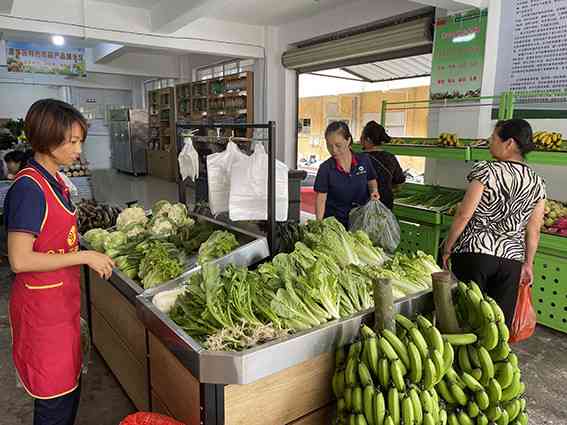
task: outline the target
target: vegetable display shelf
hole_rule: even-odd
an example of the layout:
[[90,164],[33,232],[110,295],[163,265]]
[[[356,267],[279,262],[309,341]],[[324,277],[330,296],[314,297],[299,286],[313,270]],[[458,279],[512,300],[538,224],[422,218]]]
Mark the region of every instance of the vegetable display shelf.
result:
[[420,251],[431,255],[435,258],[437,258],[440,244],[443,234],[441,226],[437,225],[431,225],[400,220],[399,223],[401,236],[400,243],[398,250],[406,254],[414,253]]
[[476,140],[468,139],[461,139],[462,146],[456,147],[451,147],[437,146],[439,139],[431,138],[399,138],[395,140],[404,141],[398,144],[394,143],[383,145],[383,149],[395,155],[433,158],[438,159],[448,159],[466,161],[470,160],[470,149],[468,145],[477,141]]
[[404,220],[436,225],[442,224],[442,213],[448,210],[455,204],[461,200],[464,195],[462,190],[436,186],[425,185],[406,183],[400,192],[396,194],[394,205],[394,212],[397,217]]
[[567,238],[553,235],[542,234],[539,248],[534,261],[534,281],[532,291],[532,301],[537,314],[538,323],[563,332],[567,333]]
[[[371,321],[373,316],[372,308],[345,319],[338,320],[240,352],[214,352],[205,350],[200,344],[188,335],[154,304],[155,298],[170,291],[179,291],[181,280],[150,290],[137,297],[137,314],[148,329],[152,396],[172,416],[188,424],[214,425],[245,423],[249,425],[330,424],[329,416],[332,409],[332,398],[329,384],[334,370],[334,351],[337,345],[349,343],[356,337],[361,323]],[[433,303],[430,289],[396,301],[395,310],[407,315],[431,311]]]
[[[527,155],[527,162],[533,164],[563,166],[567,166],[567,151],[544,151],[536,150]],[[489,148],[471,148],[471,155],[470,159],[473,161],[484,161],[493,159],[488,149]]]
[[[91,330],[93,343],[138,410],[149,410],[151,405],[157,403],[155,396],[150,390],[150,378],[148,371],[149,336],[146,328],[136,313],[136,296],[143,292],[143,288],[135,281],[124,274],[115,268],[109,281],[105,281],[92,271],[86,271],[85,287],[88,323]],[[212,262],[221,265],[229,263],[248,266],[267,258],[269,254],[267,239],[203,216],[192,214],[193,217],[209,221],[234,233],[241,246],[223,257]],[[191,271],[201,270],[193,258],[179,279],[183,279]],[[88,250],[88,244],[82,239],[80,244]]]

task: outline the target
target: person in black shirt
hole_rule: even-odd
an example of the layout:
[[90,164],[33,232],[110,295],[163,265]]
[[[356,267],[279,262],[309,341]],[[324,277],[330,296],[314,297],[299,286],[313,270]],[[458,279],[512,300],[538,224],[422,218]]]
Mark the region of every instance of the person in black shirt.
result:
[[360,140],[363,150],[368,153],[377,175],[377,177],[380,199],[389,209],[393,209],[394,203],[394,191],[397,185],[405,183],[406,179],[405,175],[398,161],[394,155],[388,152],[380,150],[381,144],[390,142],[390,137],[382,126],[375,121],[369,121],[363,129]]

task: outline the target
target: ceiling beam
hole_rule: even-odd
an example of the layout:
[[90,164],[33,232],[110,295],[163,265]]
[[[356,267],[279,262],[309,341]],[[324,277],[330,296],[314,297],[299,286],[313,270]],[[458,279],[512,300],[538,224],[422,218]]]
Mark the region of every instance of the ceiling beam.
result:
[[368,82],[372,82],[372,80],[365,76],[354,71],[349,68],[345,67],[339,69],[350,74],[354,76],[363,81]]
[[126,53],[126,47],[120,44],[106,43],[99,43],[94,47],[93,52],[93,63],[106,64],[119,57]]
[[12,12],[12,9],[14,2],[13,0],[0,0],[0,13],[9,14]]
[[226,3],[226,0],[162,0],[157,5],[152,8],[150,15],[151,28],[152,32],[163,33],[174,33],[194,21],[205,16],[209,16]]

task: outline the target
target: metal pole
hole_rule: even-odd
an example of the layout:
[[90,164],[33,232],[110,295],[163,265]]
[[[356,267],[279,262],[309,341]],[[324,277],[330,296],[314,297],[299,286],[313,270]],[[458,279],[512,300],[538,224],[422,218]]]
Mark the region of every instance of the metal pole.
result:
[[268,220],[268,242],[271,254],[275,254],[276,244],[276,181],[276,160],[275,137],[275,122],[269,120],[268,127],[268,153],[269,157],[268,168],[268,212],[267,216]]
[[383,100],[382,102],[381,115],[381,125],[385,127],[386,125],[386,118],[388,101],[387,100]]

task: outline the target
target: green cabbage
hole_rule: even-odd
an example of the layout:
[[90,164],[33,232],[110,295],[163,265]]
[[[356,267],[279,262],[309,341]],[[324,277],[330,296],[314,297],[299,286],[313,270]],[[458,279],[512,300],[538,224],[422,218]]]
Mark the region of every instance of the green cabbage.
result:
[[119,248],[127,243],[128,239],[126,234],[120,231],[116,231],[109,234],[104,243],[104,250],[107,251],[115,250]]
[[104,246],[109,234],[108,230],[96,228],[98,229],[93,229],[86,232],[83,237],[91,246],[95,250],[99,252],[104,252],[105,249]]
[[217,230],[211,234],[211,236],[203,243],[199,249],[198,258],[198,263],[202,265],[215,259],[220,258],[229,253],[239,246],[239,244],[234,234],[227,231]]

